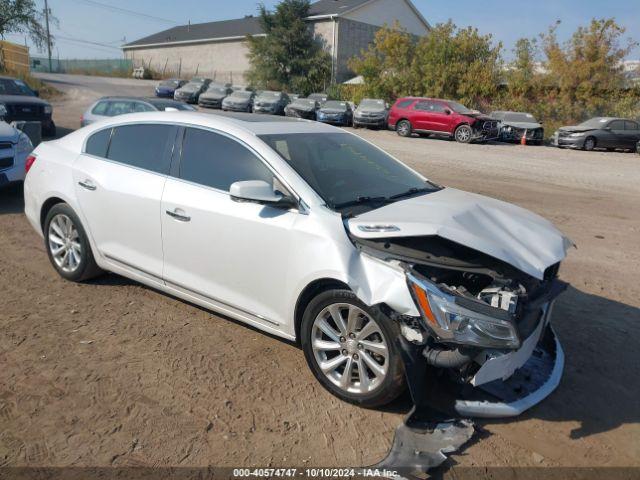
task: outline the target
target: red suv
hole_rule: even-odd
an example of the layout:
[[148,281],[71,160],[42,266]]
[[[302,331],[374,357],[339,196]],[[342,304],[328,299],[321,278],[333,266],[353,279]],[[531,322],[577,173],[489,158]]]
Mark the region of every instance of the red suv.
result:
[[398,99],[391,109],[389,116],[389,126],[395,129],[399,136],[408,137],[414,133],[439,135],[453,138],[460,143],[469,143],[473,141],[484,141],[498,137],[498,122],[490,117],[471,110],[459,103],[448,100],[425,98],[406,97]]

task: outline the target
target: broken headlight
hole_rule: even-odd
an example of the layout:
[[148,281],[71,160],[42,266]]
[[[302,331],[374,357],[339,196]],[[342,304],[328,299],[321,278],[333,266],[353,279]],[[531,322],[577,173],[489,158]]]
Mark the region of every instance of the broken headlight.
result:
[[520,345],[520,340],[515,326],[509,312],[489,306],[473,300],[465,299],[447,293],[441,290],[433,283],[425,279],[420,279],[412,274],[408,274],[410,289],[427,328],[434,333],[437,339],[444,342],[488,348],[500,348],[517,349]]

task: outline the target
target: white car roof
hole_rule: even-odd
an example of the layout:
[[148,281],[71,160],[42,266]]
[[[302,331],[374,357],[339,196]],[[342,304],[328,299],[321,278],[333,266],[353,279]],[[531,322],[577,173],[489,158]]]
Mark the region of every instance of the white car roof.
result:
[[321,123],[307,120],[276,116],[226,112],[214,113],[207,113],[183,111],[156,111],[120,115],[103,119],[57,140],[60,144],[72,149],[81,149],[85,138],[91,133],[111,125],[115,126],[123,124],[157,122],[165,123],[190,124],[220,130],[233,135],[248,133],[255,135],[304,133],[335,133],[344,131],[336,127]]

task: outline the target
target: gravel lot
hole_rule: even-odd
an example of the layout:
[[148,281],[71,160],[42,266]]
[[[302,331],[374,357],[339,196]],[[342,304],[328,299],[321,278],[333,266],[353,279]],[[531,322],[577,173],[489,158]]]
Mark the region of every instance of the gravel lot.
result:
[[[410,405],[406,398],[382,411],[364,410],[342,403],[325,392],[308,371],[301,351],[294,345],[266,336],[243,325],[113,275],[82,286],[62,281],[50,267],[41,240],[26,223],[20,191],[0,191],[0,328],[0,465],[95,465],[340,466],[370,464],[384,457],[396,426]],[[462,145],[443,140],[398,138],[392,131],[357,131],[437,182],[513,202],[549,218],[578,244],[561,269],[561,278],[573,285],[557,303],[554,320],[566,354],[566,370],[559,389],[541,405],[515,420],[480,422],[483,432],[474,443],[451,457],[444,469],[445,476],[455,477],[454,466],[640,466],[640,363],[637,356],[640,349],[640,156],[620,153],[591,153],[506,145]],[[151,94],[153,82],[63,75],[42,75],[67,95],[54,103],[54,118],[63,133],[79,127],[79,117],[91,100],[106,94]]]

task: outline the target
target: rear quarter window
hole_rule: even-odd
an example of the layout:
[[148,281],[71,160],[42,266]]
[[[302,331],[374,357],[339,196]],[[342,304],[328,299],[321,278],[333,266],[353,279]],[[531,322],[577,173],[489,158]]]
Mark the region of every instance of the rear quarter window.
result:
[[407,108],[415,101],[413,100],[401,100],[403,101],[399,101],[396,105],[396,108],[406,109]]
[[85,149],[85,153],[99,157],[106,158],[110,139],[112,130],[110,129],[106,129],[95,133],[89,137],[86,143]]
[[109,103],[105,101],[101,101],[96,104],[92,110],[92,114],[106,116]]

